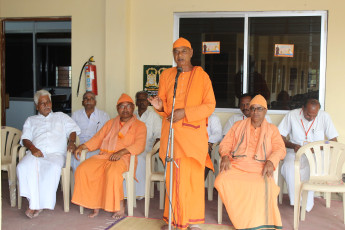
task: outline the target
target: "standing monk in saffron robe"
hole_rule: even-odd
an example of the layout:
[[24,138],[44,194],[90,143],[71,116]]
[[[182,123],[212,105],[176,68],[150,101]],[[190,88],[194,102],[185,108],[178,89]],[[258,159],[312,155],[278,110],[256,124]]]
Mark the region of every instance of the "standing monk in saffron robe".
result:
[[[207,118],[213,113],[215,106],[215,98],[211,82],[206,72],[200,67],[193,67],[190,61],[193,53],[190,42],[183,38],[179,38],[173,45],[173,55],[178,68],[180,66],[183,70],[179,77],[176,93],[176,100],[173,120],[174,136],[174,160],[178,166],[173,168],[173,182],[172,207],[173,211],[172,224],[180,229],[186,229],[188,228],[196,230],[201,228],[196,224],[204,223],[205,216],[204,193],[204,170],[206,166],[213,169],[208,153]],[[161,147],[159,153],[161,159],[165,164],[165,159],[167,147],[173,98],[173,92],[177,67],[166,69],[160,77],[158,96],[149,100],[156,110],[163,118],[161,137]],[[169,205],[169,194],[167,194],[165,204],[163,219],[168,223]],[[166,181],[166,191],[169,191],[169,187],[170,173],[169,164],[167,168]],[[164,225],[161,229],[168,229],[168,225]]]
[[78,159],[83,149],[87,149],[91,151],[100,149],[99,155],[95,155],[80,164],[75,173],[75,184],[72,203],[95,210],[88,216],[92,218],[98,215],[100,209],[110,212],[114,212],[113,218],[118,219],[124,216],[124,205],[123,182],[122,174],[129,170],[130,155],[138,155],[144,151],[146,142],[146,128],[145,123],[141,122],[133,115],[134,107],[134,102],[128,95],[122,94],[117,103],[117,110],[119,115],[113,119],[109,120],[89,141],[79,146],[74,155]]
[[236,122],[224,138],[220,145],[219,151],[222,157],[220,168],[220,173],[216,179],[215,186],[225,206],[229,216],[233,224],[236,229],[255,229],[259,230],[264,229],[282,229],[282,223],[277,203],[277,199],[280,189],[275,183],[273,177],[273,172],[286,154],[285,146],[283,141],[276,126],[267,122],[265,115],[267,111],[267,103],[263,96],[258,95],[250,101],[250,117],[244,120]]

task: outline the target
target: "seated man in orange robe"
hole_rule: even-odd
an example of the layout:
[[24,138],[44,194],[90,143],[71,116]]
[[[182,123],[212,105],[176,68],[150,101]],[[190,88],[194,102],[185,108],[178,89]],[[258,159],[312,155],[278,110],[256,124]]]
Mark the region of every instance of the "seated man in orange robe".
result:
[[220,168],[221,172],[216,179],[215,186],[218,191],[221,198],[224,203],[229,216],[233,224],[236,229],[282,229],[282,224],[277,202],[277,198],[280,189],[275,183],[273,177],[273,173],[280,161],[285,157],[286,151],[283,141],[276,126],[267,122],[265,116],[267,109],[267,103],[263,96],[258,95],[250,101],[250,117],[244,120],[236,122],[224,138],[220,145],[219,151],[222,157]]
[[119,115],[113,119],[109,120],[89,141],[79,146],[75,153],[77,160],[84,148],[92,151],[100,149],[100,153],[84,161],[77,169],[75,173],[75,184],[72,202],[76,204],[88,208],[95,210],[88,216],[92,218],[98,215],[100,209],[110,212],[114,212],[113,218],[118,219],[124,216],[124,205],[123,182],[122,174],[129,170],[130,155],[138,155],[144,151],[146,142],[146,128],[145,123],[141,122],[133,115],[134,107],[134,102],[128,95],[122,94],[117,103],[117,110]]
[[[180,38],[174,42],[173,49],[173,55],[178,67],[182,68],[182,72],[179,76],[176,92],[176,101],[173,120],[174,136],[174,161],[178,167],[174,167],[173,171],[172,206],[173,212],[172,225],[180,229],[185,229],[200,230],[199,223],[204,223],[205,217],[205,206],[204,171],[206,166],[213,169],[208,153],[207,118],[213,113],[215,106],[215,99],[211,81],[207,73],[200,67],[191,65],[191,58],[193,54],[193,50],[189,41],[183,38]],[[148,99],[156,110],[163,118],[159,156],[165,164],[171,114],[172,116],[173,93],[177,68],[173,67],[165,70],[160,78],[158,97]],[[168,164],[166,178],[167,191],[163,218],[168,224],[169,210],[169,196],[170,164]],[[168,225],[164,225],[161,229],[168,229]]]

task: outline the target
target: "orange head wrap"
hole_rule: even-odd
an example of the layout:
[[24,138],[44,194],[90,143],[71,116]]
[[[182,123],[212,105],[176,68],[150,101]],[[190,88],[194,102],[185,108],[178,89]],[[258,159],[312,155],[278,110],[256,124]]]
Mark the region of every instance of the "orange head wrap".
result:
[[186,39],[181,37],[175,41],[173,45],[173,49],[180,47],[184,47],[182,46],[186,47],[191,48],[191,43]]
[[263,107],[267,109],[267,103],[266,99],[261,95],[259,94],[255,96],[250,102],[250,106],[251,106],[255,104],[261,105]]
[[124,102],[129,102],[133,104],[134,104],[134,102],[130,96],[124,93],[120,96],[120,97],[117,102],[117,106],[118,105]]

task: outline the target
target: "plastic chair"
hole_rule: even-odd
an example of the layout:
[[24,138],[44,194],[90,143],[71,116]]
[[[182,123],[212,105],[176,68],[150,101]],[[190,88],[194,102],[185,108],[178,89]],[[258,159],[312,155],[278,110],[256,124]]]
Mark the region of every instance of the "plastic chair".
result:
[[1,170],[9,172],[8,173],[8,178],[10,194],[10,201],[11,207],[15,207],[16,205],[16,163],[18,148],[20,147],[19,143],[22,132],[19,130],[15,128],[4,126],[6,127],[2,127],[1,132],[2,137],[1,138]]
[[[281,170],[280,171],[279,169],[278,178],[278,186],[280,187],[279,200],[278,198],[279,204],[282,204],[283,198],[283,194],[286,184],[285,180],[281,173]],[[323,196],[324,199],[326,199],[326,207],[330,209],[331,193],[324,193]],[[279,166],[280,169],[282,168],[283,161],[280,161]]]
[[[127,202],[128,216],[133,216],[133,210],[135,206],[136,208],[135,186],[134,181],[135,161],[136,156],[132,154],[130,158],[129,171],[123,173],[122,175],[126,182],[127,198]],[[80,162],[83,162],[86,158],[86,152],[87,154],[88,150],[83,150],[80,157]],[[80,214],[83,214],[84,208],[85,207],[80,206]]]
[[158,151],[160,147],[160,142],[157,142],[151,151],[147,153],[146,158],[146,172],[145,193],[145,218],[147,218],[149,213],[149,208],[151,192],[153,192],[154,188],[153,186],[153,182],[158,181],[160,185],[160,203],[159,208],[163,210],[164,202],[164,197],[165,193],[164,192],[165,188],[164,177],[164,172],[155,172],[154,169],[154,162],[155,155]]
[[[221,199],[218,193],[218,212],[217,216],[218,224],[221,224],[222,222],[222,212],[223,204]],[[273,176],[274,178],[275,183],[277,184],[278,182],[278,173],[280,170],[279,163],[278,166],[274,172]],[[219,164],[219,171],[220,169],[220,162]]]
[[[301,211],[301,220],[305,220],[305,215],[308,191],[326,192],[327,196],[332,192],[343,193],[344,223],[345,225],[345,186],[342,180],[342,170],[345,164],[345,145],[337,142],[329,141],[318,141],[306,145],[300,148],[296,154],[295,165],[295,188],[294,223],[294,229],[298,229],[299,223],[299,216]],[[309,181],[301,182],[300,177],[300,162],[303,155],[307,158],[310,168],[310,177]],[[300,208],[300,202],[302,202],[301,209]],[[300,198],[302,194],[302,201]]]
[[[64,206],[64,212],[69,212],[70,200],[70,174],[71,156],[71,152],[69,151],[67,151],[65,166],[61,171],[61,182],[63,194]],[[19,161],[23,158],[26,152],[26,147],[21,147],[19,151]],[[18,183],[18,209],[21,209],[22,197],[21,199],[20,192],[20,188]]]
[[219,142],[212,144],[211,160],[214,166],[214,173],[211,169],[209,172],[207,178],[207,182],[208,200],[211,201],[213,200],[213,198],[214,185],[215,177],[218,175],[219,171],[219,167],[218,165],[220,161],[220,156],[218,152],[219,146]]

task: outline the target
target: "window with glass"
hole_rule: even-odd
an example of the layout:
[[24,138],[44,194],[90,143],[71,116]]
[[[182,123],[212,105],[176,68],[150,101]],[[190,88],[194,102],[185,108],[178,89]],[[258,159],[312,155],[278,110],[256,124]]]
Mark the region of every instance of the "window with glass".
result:
[[[242,14],[236,13],[175,13],[175,22],[178,29],[175,38],[184,37],[191,42],[194,52],[191,64],[202,66],[211,78],[217,102],[217,108],[237,108],[239,96],[244,93],[260,94],[267,98],[269,110],[289,110],[301,107],[305,98],[317,98],[323,107],[324,103],[326,27],[327,12],[312,12],[247,12]],[[203,52],[205,43],[218,42],[219,46],[219,53]]]

